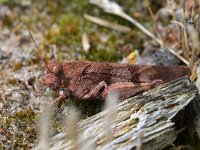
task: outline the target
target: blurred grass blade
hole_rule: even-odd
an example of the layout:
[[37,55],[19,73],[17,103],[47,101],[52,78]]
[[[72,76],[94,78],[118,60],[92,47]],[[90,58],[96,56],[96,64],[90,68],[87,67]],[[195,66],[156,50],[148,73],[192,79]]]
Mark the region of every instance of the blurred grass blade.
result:
[[104,119],[105,123],[104,121],[105,127],[105,141],[108,143],[112,141],[113,139],[112,126],[115,114],[116,114],[118,97],[118,93],[113,91],[111,92],[109,92],[106,98],[106,101],[105,108],[107,111],[107,112]]
[[68,137],[67,141],[69,140],[71,141],[72,149],[72,150],[76,150],[80,149],[79,145],[79,141],[78,126],[78,122],[80,119],[80,115],[78,111],[75,107],[71,106],[70,108],[69,106],[69,111],[66,117],[65,122],[65,127],[67,128],[65,128],[67,135],[67,139]]
[[89,38],[87,34],[88,33],[83,33],[82,36],[82,46],[84,51],[88,52],[89,48],[90,50],[90,45]]
[[49,129],[50,121],[52,114],[53,104],[52,99],[49,98],[48,100],[46,99],[44,100],[45,104],[43,104],[44,108],[44,109],[40,117],[39,126],[39,133],[40,135],[39,140],[39,144],[41,148],[41,150],[48,150],[50,146],[49,143]]
[[131,31],[131,28],[121,25],[117,24],[112,24],[114,23],[108,22],[108,21],[97,17],[91,16],[87,14],[84,14],[84,18],[88,20],[101,26],[102,26],[116,30],[121,32],[125,32],[126,33]]
[[112,1],[106,0],[89,0],[90,3],[95,5],[101,8],[106,12],[112,14],[117,15],[129,21],[139,28],[141,30],[150,37],[152,38],[162,46],[163,44],[163,42],[159,39],[152,33],[148,30],[146,28],[133,18],[126,14],[121,7],[121,6],[116,3]]

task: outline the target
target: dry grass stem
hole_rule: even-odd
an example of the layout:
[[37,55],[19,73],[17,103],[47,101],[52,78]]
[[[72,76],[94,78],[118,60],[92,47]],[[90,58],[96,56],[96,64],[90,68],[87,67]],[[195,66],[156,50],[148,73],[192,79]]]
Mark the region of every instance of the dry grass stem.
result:
[[183,5],[183,16],[182,14],[183,21],[182,19],[183,23],[181,23],[185,26],[184,27],[182,31],[183,31],[183,42],[184,46],[183,53],[184,58],[186,58],[186,60],[190,60],[189,59],[190,54],[189,56],[190,50],[188,38],[186,27],[186,15],[185,4],[185,0],[184,0]]
[[119,16],[129,21],[137,27],[146,34],[157,42],[161,45],[162,48],[163,44],[162,40],[158,39],[153,33],[148,30],[141,24],[133,18],[126,14],[121,7],[121,6],[116,3],[112,1],[106,0],[90,0],[90,3],[96,5],[104,10],[105,12]]
[[138,140],[138,143],[136,147],[136,150],[143,150],[143,146],[142,148],[143,142],[144,132],[142,131],[141,130],[138,134],[138,138],[137,136]]
[[168,48],[169,51],[178,58],[184,63],[188,66],[189,66],[189,62],[184,58],[173,50],[172,48]]
[[52,99],[49,98],[49,99],[44,102],[46,103],[42,105],[44,105],[44,109],[41,115],[39,122],[39,144],[42,150],[48,150],[50,146],[49,145],[49,129],[50,121],[52,114],[52,110],[53,106],[52,108],[53,104]]
[[172,20],[171,23],[177,24],[181,27],[184,28],[184,26],[181,22],[174,20]]
[[88,35],[85,33],[83,33],[82,38],[82,44],[84,51],[88,52],[88,51],[90,48],[90,44]]
[[200,45],[199,38],[199,34],[195,29],[193,25],[189,25],[188,28],[188,32],[190,36],[192,43],[192,53],[190,63],[191,66],[193,66],[193,64],[194,64],[196,60],[195,60],[198,55],[200,54],[200,49],[199,51]]
[[145,0],[145,4],[148,10],[153,22],[153,26],[154,32],[161,40],[161,36],[156,22],[156,18],[152,10],[151,5],[149,0]]
[[111,93],[110,91],[106,99],[105,109],[107,110],[107,111],[106,115],[104,119],[105,123],[105,138],[107,143],[111,142],[113,140],[112,127],[113,122],[115,114],[116,114],[117,103],[118,99],[118,95],[117,93],[112,91]]
[[[177,7],[176,2],[173,0],[167,0],[167,4],[170,10],[171,9],[172,10],[172,14],[174,22],[175,21],[177,21],[176,11]],[[177,31],[178,31],[179,27],[178,29],[178,25],[176,25]]]
[[80,115],[77,109],[74,109],[76,108],[71,106],[69,109],[69,111],[66,117],[65,121],[65,125],[66,129],[67,137],[68,138],[67,141],[69,140],[71,141],[72,149],[72,150],[76,150],[80,149],[79,144],[79,139],[78,128],[78,124],[77,126],[79,119],[80,121]]
[[91,16],[87,14],[84,14],[84,18],[94,23],[104,27],[110,28],[114,30],[121,31],[119,32],[124,32],[126,33],[131,31],[131,28],[121,25],[117,24],[112,24],[114,23],[108,22],[108,21],[97,17]]
[[161,48],[163,44],[162,40],[158,39],[155,35],[148,30],[141,24],[133,18],[128,15],[125,13],[121,13],[117,15],[120,16],[125,19],[129,21],[135,25],[136,26],[142,31],[157,42],[158,43],[161,45]]
[[[184,63],[188,66],[189,66],[189,61],[187,60],[183,57],[173,50],[173,46],[174,48],[178,43],[179,45],[179,42],[175,44],[171,47],[167,49],[169,50],[169,51]],[[174,23],[180,26],[182,31],[184,31],[182,32],[186,31],[184,24],[181,23],[181,22],[174,20],[170,22],[173,23]],[[183,43],[183,48],[182,46],[184,52],[185,45]],[[184,36],[182,36],[183,38],[183,42],[184,40]]]

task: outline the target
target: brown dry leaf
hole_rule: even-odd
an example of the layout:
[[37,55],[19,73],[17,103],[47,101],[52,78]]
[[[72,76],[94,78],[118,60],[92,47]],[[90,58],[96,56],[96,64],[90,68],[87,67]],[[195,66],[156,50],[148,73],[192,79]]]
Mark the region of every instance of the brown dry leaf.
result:
[[88,52],[88,51],[90,48],[90,44],[89,39],[87,33],[83,33],[82,36],[82,44],[84,51]]

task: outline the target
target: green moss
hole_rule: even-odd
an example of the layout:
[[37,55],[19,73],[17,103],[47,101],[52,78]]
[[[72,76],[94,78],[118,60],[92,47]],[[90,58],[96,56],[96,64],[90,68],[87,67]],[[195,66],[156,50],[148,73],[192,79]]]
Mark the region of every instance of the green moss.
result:
[[[88,14],[94,13],[93,15],[101,17],[99,18],[104,18],[113,22],[119,22],[122,24],[132,26],[129,22],[119,17],[102,12],[99,8],[99,12],[100,13],[96,13],[95,9],[98,9],[90,4],[86,1],[76,2],[71,0],[67,2],[63,1],[58,2],[57,5],[51,4],[55,2],[52,2],[47,5],[53,8],[48,10],[51,15],[52,13],[52,21],[54,25],[46,30],[45,40],[43,43],[43,49],[49,49],[51,45],[57,45],[58,60],[65,60],[84,59],[98,61],[104,61],[115,62],[124,58],[122,57],[128,55],[120,51],[122,46],[128,43],[133,42],[133,38],[136,44],[137,42],[137,36],[140,42],[140,36],[141,32],[133,32],[125,34],[108,29],[104,27],[97,26],[96,24],[91,23],[85,19],[81,16],[85,13],[90,13]],[[82,34],[87,32],[91,46],[89,52],[85,52],[82,48],[81,42]],[[106,41],[102,41],[102,35],[108,36]],[[132,5],[129,1],[125,6],[134,6],[134,2]],[[137,44],[134,45],[137,47]],[[61,5],[65,7],[61,7]]]
[[7,0],[0,0],[0,3],[3,3],[9,1]]
[[8,143],[4,145],[9,145],[9,148],[13,149],[14,148],[30,148],[33,146],[28,144],[30,143],[34,143],[34,142],[36,138],[36,122],[37,114],[36,114],[32,111],[29,109],[21,109],[21,110],[15,113],[1,119],[0,120],[0,124],[1,124],[3,129],[7,129],[5,131],[6,135],[4,135],[6,140],[6,141],[3,142]]

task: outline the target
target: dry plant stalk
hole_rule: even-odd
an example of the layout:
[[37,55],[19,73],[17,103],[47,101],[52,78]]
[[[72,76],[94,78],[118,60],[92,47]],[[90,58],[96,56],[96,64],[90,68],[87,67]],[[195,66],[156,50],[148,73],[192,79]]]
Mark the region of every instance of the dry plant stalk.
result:
[[129,21],[136,26],[146,34],[153,39],[158,43],[161,45],[161,48],[163,44],[162,40],[158,39],[155,35],[148,30],[142,25],[134,19],[125,13],[121,13],[117,15],[120,16],[125,19]]
[[82,44],[84,51],[88,52],[89,48],[90,50],[90,45],[89,38],[87,34],[88,33],[83,33],[82,38]]
[[69,111],[66,117],[65,122],[65,127],[67,128],[65,128],[67,135],[67,139],[68,137],[67,141],[70,140],[71,142],[72,150],[76,150],[80,149],[79,142],[79,137],[78,128],[78,124],[77,126],[79,119],[80,121],[80,116],[78,110],[71,106],[70,108],[69,106]]
[[104,121],[105,125],[105,138],[106,140],[105,139],[106,143],[107,143],[111,142],[113,139],[112,126],[114,118],[114,116],[115,116],[117,112],[116,112],[118,97],[118,93],[113,91],[112,91],[110,92],[109,92],[106,98],[106,101],[105,108],[107,111],[107,112],[104,119],[105,123]]
[[156,22],[156,18],[151,7],[150,1],[149,0],[145,0],[145,5],[147,8],[152,19],[153,23],[154,34],[155,33],[161,40],[161,36]]
[[[173,48],[178,44],[179,44],[179,42],[173,45],[173,46],[168,48],[169,51],[184,63],[188,66],[189,66],[189,63],[185,58],[180,55],[175,51],[174,50]],[[171,23],[174,23],[180,26],[182,31],[183,30],[184,30],[185,27],[184,26],[181,22],[175,21],[171,21]],[[184,45],[181,47],[184,48]],[[182,42],[184,40],[183,38]],[[183,35],[182,38],[184,37]]]
[[111,29],[126,33],[131,31],[131,28],[121,25],[117,24],[112,24],[114,23],[108,22],[108,21],[97,17],[91,16],[87,14],[82,15],[84,16],[84,18],[94,23],[104,27],[111,28]]
[[141,130],[138,134],[138,138],[137,136],[138,140],[138,145],[136,146],[136,150],[143,150],[143,146],[142,148],[143,144],[142,146],[143,142],[144,132],[142,131]]
[[158,43],[161,45],[162,48],[163,44],[162,40],[158,39],[153,33],[148,30],[141,24],[133,18],[129,16],[129,15],[124,12],[120,5],[119,5],[113,1],[105,0],[92,0],[88,1],[92,4],[93,4],[103,9],[105,12],[119,16],[127,20],[133,24],[146,34],[153,39]]
[[185,0],[184,0],[183,5],[183,13],[182,18],[183,18],[182,22],[183,20],[182,24],[184,25],[183,32],[183,45],[184,43],[183,48],[183,55],[185,59],[186,57],[186,60],[189,60],[190,52],[189,42],[188,39],[186,27],[186,11],[185,4]]
[[53,102],[53,100],[52,99],[48,97],[49,99],[44,101],[45,103],[44,105],[43,103],[44,109],[40,117],[39,124],[39,144],[42,150],[48,150],[50,148],[49,141],[49,130],[50,120],[52,116]]
[[190,65],[193,66],[196,60],[196,58],[199,54],[200,52],[199,47],[200,49],[199,34],[195,29],[193,25],[189,25],[188,28],[189,33],[192,43],[192,53],[190,61]]
[[[176,6],[177,8],[176,3],[174,0],[167,0],[167,4],[168,6],[172,11],[173,20],[172,23],[173,21],[176,22],[177,21],[178,23],[176,15]],[[179,31],[179,27],[180,26],[176,25],[177,31]]]
[[184,63],[188,66],[189,66],[189,62],[184,58],[176,52],[172,49],[174,48],[168,48],[168,49],[172,54],[178,58]]

